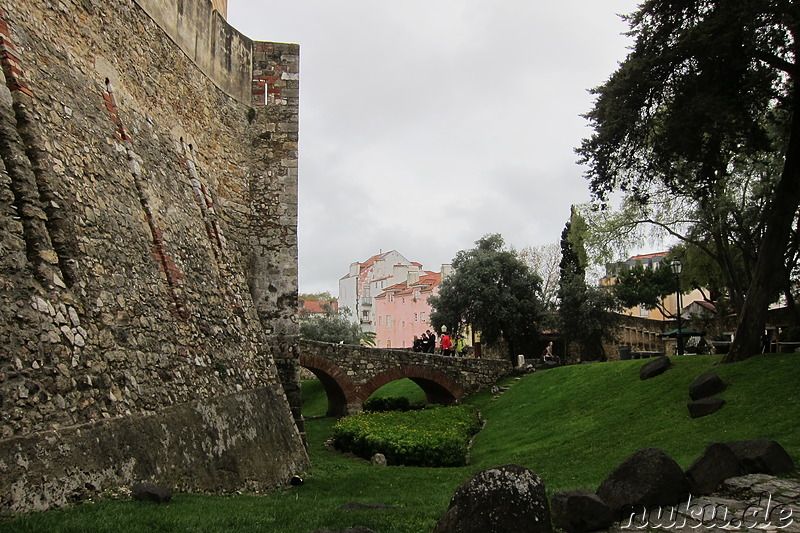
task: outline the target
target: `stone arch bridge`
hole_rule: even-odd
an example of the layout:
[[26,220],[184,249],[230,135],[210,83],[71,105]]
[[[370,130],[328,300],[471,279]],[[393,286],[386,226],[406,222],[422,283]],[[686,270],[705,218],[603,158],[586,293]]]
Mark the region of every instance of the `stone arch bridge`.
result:
[[448,357],[439,355],[416,353],[409,350],[383,349],[300,340],[298,344],[299,364],[312,372],[320,379],[328,398],[328,416],[335,416],[358,413],[362,408],[363,402],[374,392],[384,385],[398,379],[409,378],[425,392],[427,403],[450,404],[463,397],[486,388],[512,373],[511,362],[503,360]]

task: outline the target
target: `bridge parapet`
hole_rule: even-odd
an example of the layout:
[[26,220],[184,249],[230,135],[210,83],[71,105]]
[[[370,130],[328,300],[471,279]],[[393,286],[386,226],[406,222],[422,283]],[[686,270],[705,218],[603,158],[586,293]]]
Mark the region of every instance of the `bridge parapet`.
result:
[[360,411],[364,401],[381,386],[398,379],[409,378],[423,389],[429,403],[449,404],[488,387],[510,374],[512,370],[510,362],[502,360],[463,358],[417,353],[408,350],[384,349],[301,340],[298,345],[299,363],[319,377],[328,395],[330,415],[341,415]]

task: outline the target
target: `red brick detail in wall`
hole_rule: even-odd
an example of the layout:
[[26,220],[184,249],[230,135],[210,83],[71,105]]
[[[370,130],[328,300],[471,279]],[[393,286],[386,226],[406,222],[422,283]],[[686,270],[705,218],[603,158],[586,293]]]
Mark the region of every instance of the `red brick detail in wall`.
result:
[[259,96],[270,95],[276,99],[280,99],[282,94],[281,87],[277,85],[277,81],[281,79],[282,69],[277,64],[273,68],[276,74],[272,75],[258,75],[253,77],[253,87],[252,94]]
[[122,141],[133,142],[133,139],[119,116],[115,99],[113,95],[107,92],[103,94],[106,109],[109,113],[110,118],[117,128],[115,133],[118,140]]
[[188,319],[188,312],[183,299],[179,297],[177,290],[179,281],[185,277],[182,272],[167,253],[166,253],[161,232],[156,226],[151,216],[146,213],[145,216],[152,233],[153,243],[152,252],[157,259],[159,264],[167,279],[167,285],[173,305],[170,309],[171,314],[176,318],[185,320]]
[[5,13],[0,8],[0,64],[6,79],[6,85],[9,90],[13,92],[21,92],[31,97],[35,96],[29,88],[22,69],[20,60],[16,53],[15,47],[10,37],[10,33],[8,25],[5,19]]

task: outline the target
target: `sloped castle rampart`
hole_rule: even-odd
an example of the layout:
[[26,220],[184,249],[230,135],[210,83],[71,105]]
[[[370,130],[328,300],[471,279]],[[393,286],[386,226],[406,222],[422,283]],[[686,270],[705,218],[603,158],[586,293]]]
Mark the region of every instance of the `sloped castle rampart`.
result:
[[14,0],[0,3],[0,57],[4,78],[0,95],[0,513],[50,508],[135,481],[153,481],[179,490],[216,491],[272,488],[307,466],[299,398],[296,360],[298,45],[251,41],[224,22],[209,0]]

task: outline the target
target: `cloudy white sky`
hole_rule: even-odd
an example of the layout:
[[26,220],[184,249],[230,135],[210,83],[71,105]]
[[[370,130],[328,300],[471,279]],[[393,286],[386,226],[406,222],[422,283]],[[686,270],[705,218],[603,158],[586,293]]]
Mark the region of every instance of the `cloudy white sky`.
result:
[[337,296],[339,278],[348,273],[349,264],[392,249],[434,271],[486,234],[501,233],[507,244],[519,249],[558,241],[572,205],[590,199],[574,149],[591,132],[581,114],[591,110],[592,97],[587,90],[603,83],[623,60],[631,43],[619,14],[633,12],[637,0],[406,0],[400,3],[377,0],[293,0],[285,3],[260,0],[229,0],[228,21],[251,39],[301,44],[299,230],[299,280],[301,293],[328,291]]

